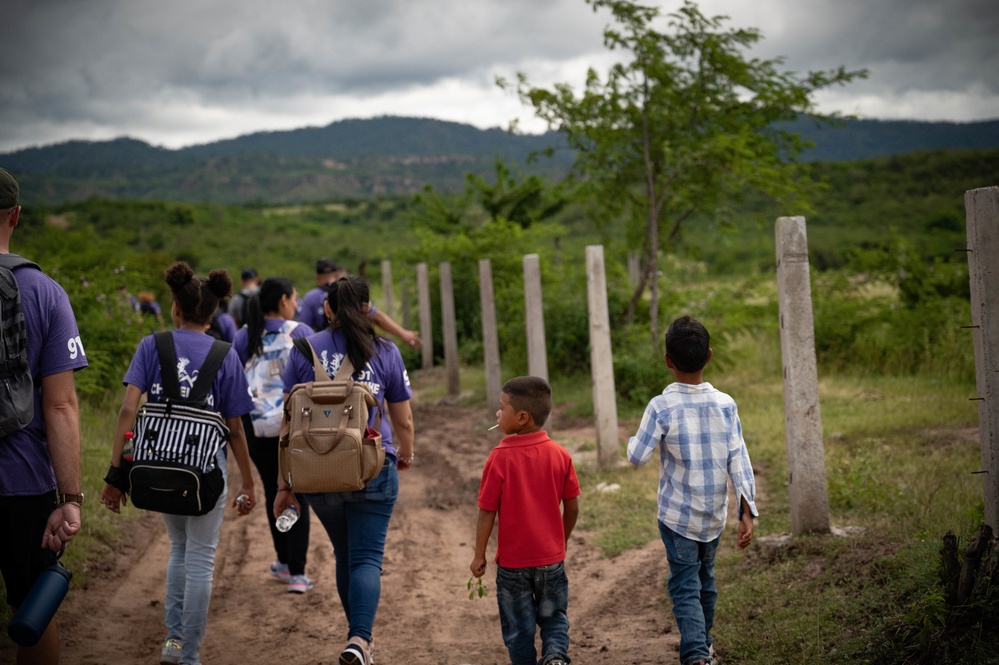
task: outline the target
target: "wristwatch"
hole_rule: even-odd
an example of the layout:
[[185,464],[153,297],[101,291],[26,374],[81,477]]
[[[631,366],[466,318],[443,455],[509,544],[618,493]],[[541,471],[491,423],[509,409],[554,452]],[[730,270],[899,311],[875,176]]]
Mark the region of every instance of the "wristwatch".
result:
[[58,498],[58,504],[60,505],[71,502],[76,503],[82,505],[84,502],[84,493],[80,493],[66,494],[60,494]]

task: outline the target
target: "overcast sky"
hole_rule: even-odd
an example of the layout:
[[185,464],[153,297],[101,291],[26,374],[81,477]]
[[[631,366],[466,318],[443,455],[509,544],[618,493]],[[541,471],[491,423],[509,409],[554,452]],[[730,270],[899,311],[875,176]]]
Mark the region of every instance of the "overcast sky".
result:
[[[516,117],[527,132],[544,130],[515,96],[496,87],[493,79],[525,73],[535,86],[567,81],[578,89],[589,66],[604,72],[610,59],[600,36],[610,16],[594,12],[581,0],[55,0],[0,0],[0,152],[76,139],[108,139],[126,135],[170,149],[260,131],[322,126],[339,119],[388,115],[430,117],[469,123],[484,128],[508,125]],[[785,58],[785,69],[800,72],[838,67],[870,69],[870,78],[816,96],[821,111],[855,113],[866,118],[965,121],[999,119],[999,2],[993,0],[703,0],[703,13],[729,15],[729,27],[757,27],[764,35],[753,55]],[[671,12],[680,6],[679,0],[645,0]]]

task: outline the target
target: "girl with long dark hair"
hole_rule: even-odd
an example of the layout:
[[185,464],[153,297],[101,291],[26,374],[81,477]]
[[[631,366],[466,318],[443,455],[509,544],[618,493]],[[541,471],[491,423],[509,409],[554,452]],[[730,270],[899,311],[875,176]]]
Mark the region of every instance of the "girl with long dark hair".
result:
[[[348,622],[347,644],[339,656],[339,665],[371,665],[372,630],[380,596],[380,576],[387,530],[399,489],[398,470],[408,469],[413,463],[414,429],[410,401],[412,395],[407,372],[398,348],[375,333],[369,314],[369,290],[365,280],[350,275],[331,284],[325,309],[332,326],[307,338],[330,378],[334,377],[346,355],[355,369],[352,379],[365,383],[387,411],[390,418],[381,421],[381,430],[387,458],[380,474],[358,492],[311,493],[302,495],[325,528],[334,548],[337,590]],[[314,380],[315,371],[312,359],[295,350],[290,356],[283,375],[286,396],[294,385]],[[288,505],[299,505],[298,498],[280,477],[273,512],[278,516]],[[369,427],[375,425],[378,409],[370,409]]]

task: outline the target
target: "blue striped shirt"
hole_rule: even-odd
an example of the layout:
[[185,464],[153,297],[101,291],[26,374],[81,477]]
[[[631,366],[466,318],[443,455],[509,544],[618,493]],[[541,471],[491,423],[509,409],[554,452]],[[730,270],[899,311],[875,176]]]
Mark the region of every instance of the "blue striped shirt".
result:
[[633,465],[645,465],[658,447],[660,453],[660,481],[658,494],[659,520],[682,536],[700,542],[710,542],[721,535],[726,522],[728,501],[727,476],[731,478],[741,515],[741,498],[745,498],[754,517],[758,515],[755,503],[755,481],[735,401],[706,382],[695,385],[674,382],[649,402],[637,433],[628,440],[628,458]]

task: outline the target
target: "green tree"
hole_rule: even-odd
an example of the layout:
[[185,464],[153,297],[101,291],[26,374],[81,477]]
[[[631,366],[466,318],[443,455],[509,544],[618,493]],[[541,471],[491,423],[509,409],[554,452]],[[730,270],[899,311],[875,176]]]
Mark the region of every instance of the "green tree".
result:
[[444,233],[468,232],[484,223],[486,216],[490,221],[508,220],[525,229],[536,223],[552,219],[560,213],[568,202],[567,186],[561,183],[552,185],[539,175],[527,175],[519,170],[515,172],[500,157],[494,161],[495,183],[491,184],[473,172],[465,175],[465,190],[459,195],[441,195],[430,185],[425,185],[424,191],[414,197],[414,212],[411,218],[413,229],[429,229]]
[[[531,87],[524,73],[518,73],[517,92],[551,128],[563,133],[578,156],[573,170],[599,219],[605,223],[625,219],[633,244],[641,244],[645,268],[626,312],[629,322],[647,286],[651,283],[650,329],[654,347],[658,339],[658,252],[678,235],[683,223],[695,215],[715,216],[726,202],[747,190],[757,190],[805,213],[806,180],[797,171],[794,158],[806,144],[796,135],[776,129],[773,123],[815,111],[811,95],[817,90],[867,75],[865,71],[848,72],[843,68],[800,76],[780,69],[783,61],[749,58],[742,52],[762,38],[756,29],[723,29],[724,17],[705,18],[694,3],[687,0],[677,12],[669,14],[665,31],[656,30],[661,10],[626,0],[585,0],[594,10],[609,9],[617,26],[604,29],[604,44],[609,50],[630,52],[631,60],[614,65],[603,79],[591,68],[580,96],[567,84],[557,84],[551,89]],[[818,121],[832,121],[836,115],[815,115]]]

